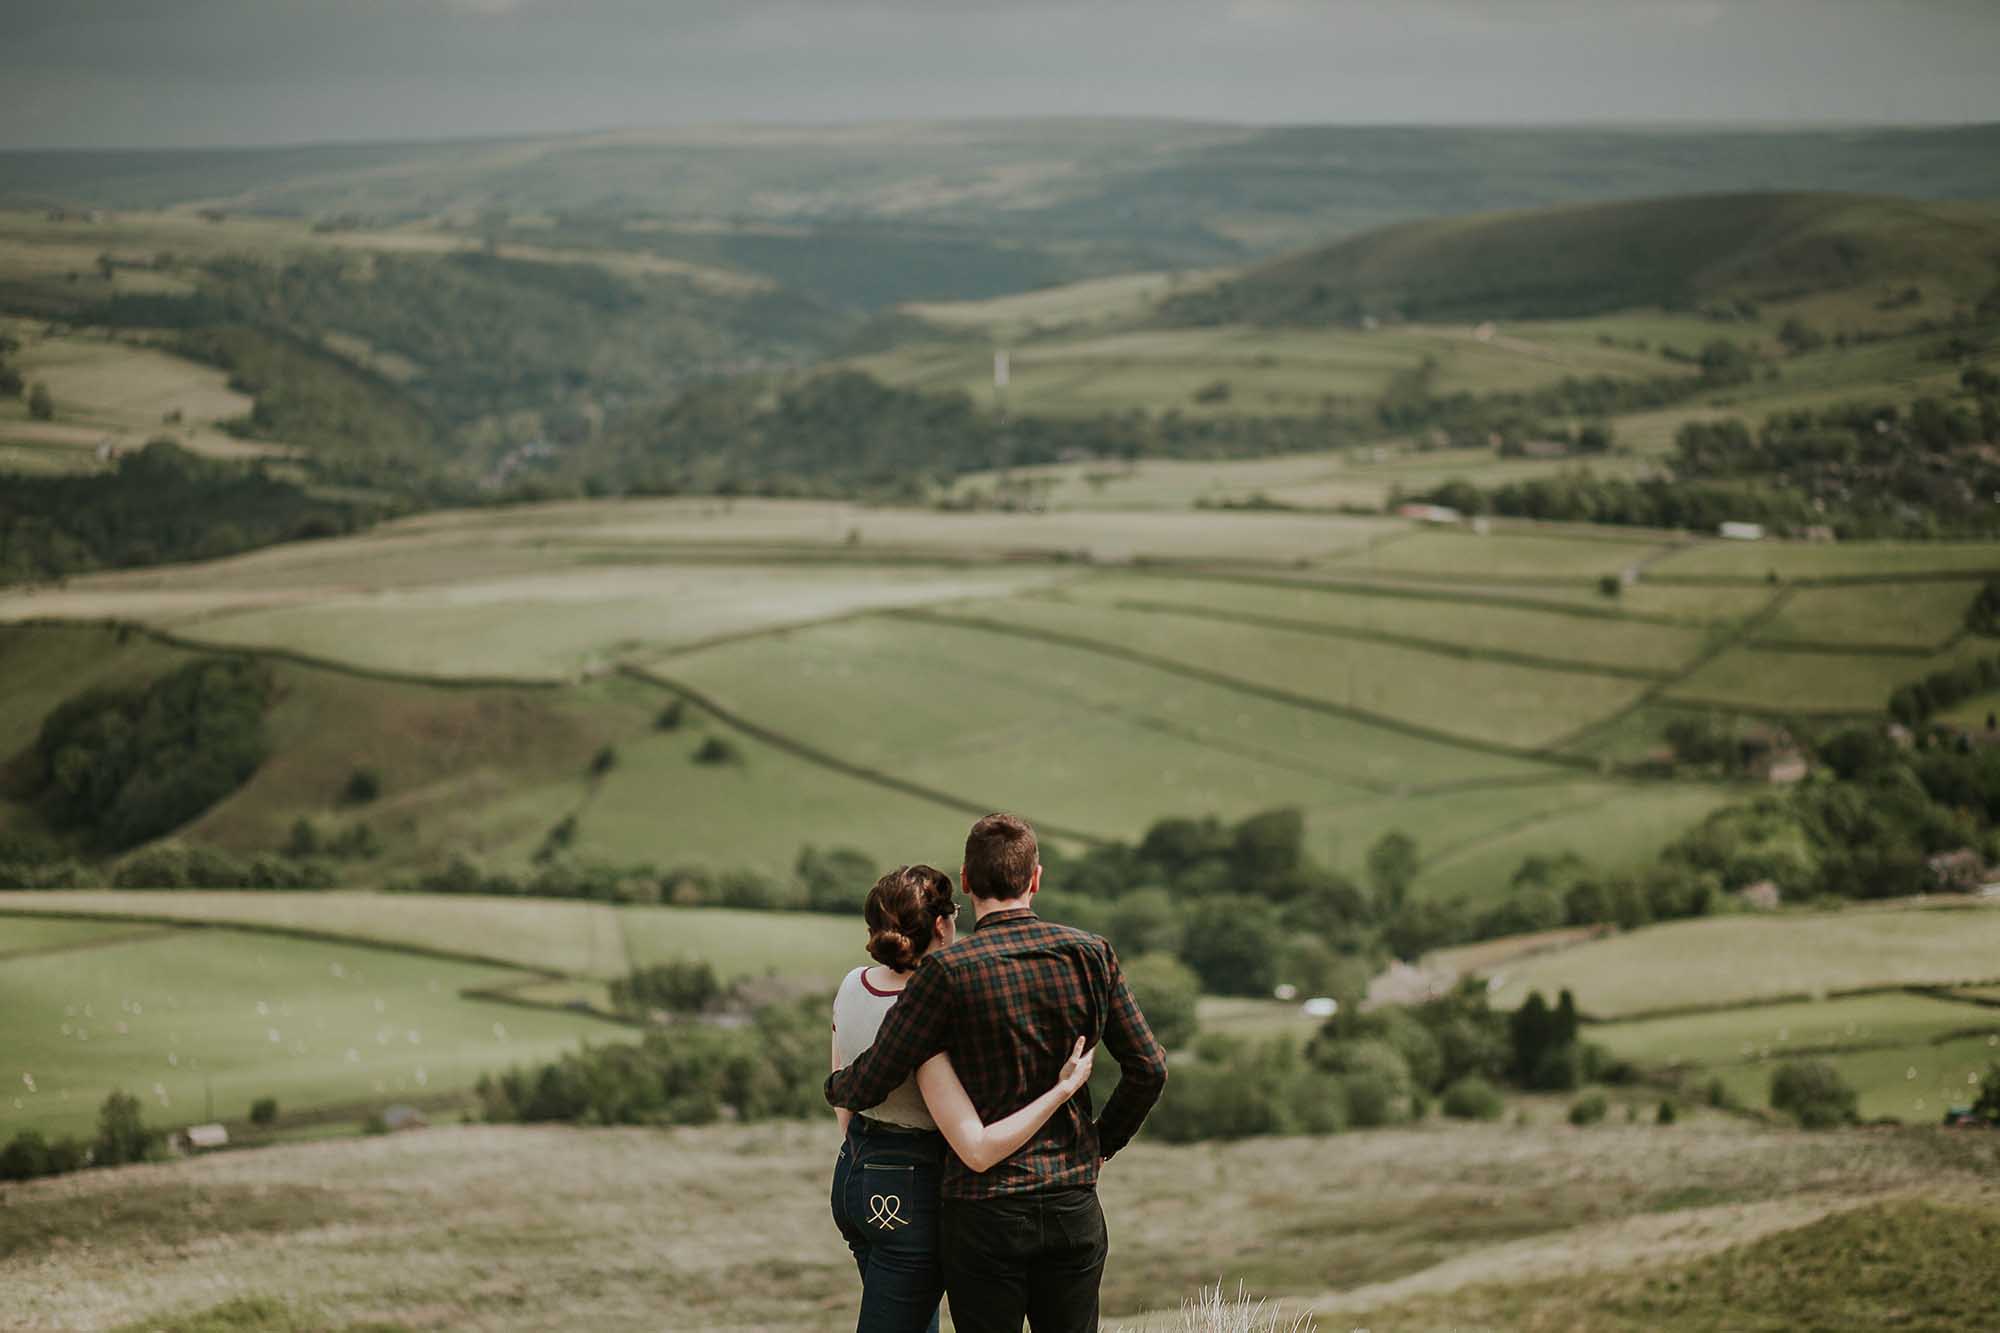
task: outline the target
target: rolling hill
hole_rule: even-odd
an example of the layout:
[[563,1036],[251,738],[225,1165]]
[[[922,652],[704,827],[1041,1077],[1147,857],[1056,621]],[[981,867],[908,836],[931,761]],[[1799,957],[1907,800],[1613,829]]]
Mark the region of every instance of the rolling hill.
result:
[[1398,317],[1419,320],[1567,318],[1642,307],[1681,309],[1789,299],[1820,291],[1931,282],[1975,299],[2000,281],[2000,209],[1849,195],[1751,193],[1667,198],[1428,220],[1397,225],[1269,263],[1213,287],[1169,299],[1161,315],[1169,323],[1309,326]]
[[1693,192],[1858,189],[1939,200],[2000,196],[2000,128],[1778,132],[1300,126],[1279,128],[1173,121],[1031,119],[829,126],[719,126],[445,144],[326,145],[215,152],[0,152],[0,205],[116,209],[204,206],[245,214],[391,222],[444,216],[473,231],[509,230],[509,239],[615,247],[756,273],[840,305],[879,307],[901,300],[981,297],[1132,269],[1198,267],[1264,257],[1413,218]]

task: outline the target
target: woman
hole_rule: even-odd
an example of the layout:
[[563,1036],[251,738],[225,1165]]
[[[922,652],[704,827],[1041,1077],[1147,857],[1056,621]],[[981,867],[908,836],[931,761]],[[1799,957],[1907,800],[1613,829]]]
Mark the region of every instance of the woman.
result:
[[[1018,1150],[1089,1080],[1093,1060],[1081,1036],[1057,1083],[1035,1101],[991,1125],[983,1124],[945,1053],[934,1056],[882,1103],[862,1113],[836,1110],[844,1134],[832,1186],[833,1215],[857,1261],[864,1282],[858,1333],[935,1333],[943,1283],[938,1258],[939,1186],[947,1146],[973,1171],[982,1172]],[[842,1069],[873,1044],[882,1021],[925,952],[954,941],[956,912],[951,878],[927,865],[902,867],[881,878],[866,897],[867,950],[880,966],[857,968],[844,979],[834,1001],[832,1068]]]

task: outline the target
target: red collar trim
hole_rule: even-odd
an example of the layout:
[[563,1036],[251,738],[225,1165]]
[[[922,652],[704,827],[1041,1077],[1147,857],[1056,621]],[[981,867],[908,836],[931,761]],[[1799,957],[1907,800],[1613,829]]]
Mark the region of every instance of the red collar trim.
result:
[[861,972],[860,979],[864,988],[869,994],[883,998],[892,998],[898,996],[902,993],[901,988],[893,990],[882,990],[874,986],[868,979],[868,968],[864,967]]

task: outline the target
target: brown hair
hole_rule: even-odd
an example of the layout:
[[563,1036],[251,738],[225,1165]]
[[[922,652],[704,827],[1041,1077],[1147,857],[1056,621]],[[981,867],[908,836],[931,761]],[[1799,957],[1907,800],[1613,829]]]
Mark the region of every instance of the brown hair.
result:
[[867,895],[863,916],[869,930],[867,952],[881,964],[897,971],[911,970],[936,941],[938,917],[953,915],[957,909],[953,896],[953,881],[948,875],[925,864],[901,867],[881,877]]
[[1032,826],[1017,816],[998,813],[986,816],[974,824],[967,837],[964,856],[965,889],[973,898],[990,901],[1018,898],[1029,891],[1039,858],[1037,840]]

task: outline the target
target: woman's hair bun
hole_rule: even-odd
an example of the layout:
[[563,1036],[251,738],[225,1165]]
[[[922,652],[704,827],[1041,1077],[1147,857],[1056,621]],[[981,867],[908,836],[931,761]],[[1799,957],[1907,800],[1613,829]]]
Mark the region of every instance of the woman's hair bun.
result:
[[903,932],[892,928],[879,930],[871,929],[866,950],[878,963],[897,971],[906,971],[915,966],[921,955],[913,940]]
[[913,968],[936,941],[938,918],[955,913],[952,878],[930,866],[903,866],[881,877],[869,892],[864,907],[864,919],[869,929],[868,953],[883,965],[902,972]]

